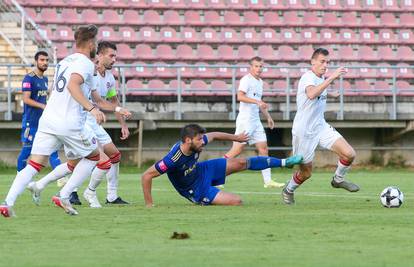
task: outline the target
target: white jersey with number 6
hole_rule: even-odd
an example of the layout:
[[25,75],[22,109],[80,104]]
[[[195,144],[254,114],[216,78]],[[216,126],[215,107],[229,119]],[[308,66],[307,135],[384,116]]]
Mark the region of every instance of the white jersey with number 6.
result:
[[81,86],[82,91],[87,99],[93,86],[94,64],[88,57],[80,53],[75,53],[65,58],[61,61],[56,66],[52,93],[39,122],[39,130],[48,133],[62,135],[69,135],[81,131],[85,124],[87,112],[83,108],[71,95],[67,87],[71,76],[74,73],[78,74],[82,77],[84,82]]

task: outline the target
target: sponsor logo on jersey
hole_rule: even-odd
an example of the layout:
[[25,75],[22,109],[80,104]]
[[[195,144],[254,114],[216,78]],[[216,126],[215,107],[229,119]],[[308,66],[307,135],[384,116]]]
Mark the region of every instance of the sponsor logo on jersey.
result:
[[47,96],[47,90],[40,90],[42,91],[38,91],[37,96]]
[[164,162],[165,161],[160,161],[158,164],[159,169],[164,172],[168,169],[168,168]]
[[31,83],[29,82],[24,82],[22,87],[28,89],[32,88],[31,87]]

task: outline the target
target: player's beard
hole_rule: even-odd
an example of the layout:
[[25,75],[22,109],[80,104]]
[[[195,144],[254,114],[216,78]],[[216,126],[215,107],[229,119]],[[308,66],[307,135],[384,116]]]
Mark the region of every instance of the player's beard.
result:
[[190,146],[190,150],[195,153],[200,153],[202,150],[202,146],[198,147],[193,144]]
[[44,66],[42,66],[38,64],[37,65],[37,69],[38,69],[43,72],[44,72],[48,69],[48,65]]

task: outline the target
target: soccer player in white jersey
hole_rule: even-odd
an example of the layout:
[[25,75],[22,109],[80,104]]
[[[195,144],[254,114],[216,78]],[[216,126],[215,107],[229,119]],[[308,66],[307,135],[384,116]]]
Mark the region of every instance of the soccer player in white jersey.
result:
[[297,100],[297,111],[294,120],[292,130],[292,139],[293,153],[303,155],[303,163],[299,165],[299,171],[295,172],[287,185],[282,192],[283,201],[287,204],[294,204],[294,191],[305,181],[312,176],[312,163],[317,146],[333,151],[339,156],[338,165],[332,180],[331,185],[335,188],[342,188],[351,192],[356,192],[360,189],[357,185],[344,179],[355,157],[355,151],[347,141],[331,126],[325,121],[324,116],[328,92],[327,91],[328,86],[336,79],[343,75],[348,71],[343,67],[336,69],[330,76],[325,79],[324,74],[326,73],[329,62],[329,51],[323,48],[318,48],[314,52],[311,58],[311,69],[302,75],[298,85]]
[[[268,104],[262,101],[263,87],[263,82],[261,78],[261,74],[263,70],[263,59],[259,57],[255,57],[250,60],[250,72],[240,80],[237,97],[240,102],[239,111],[236,121],[236,128],[235,135],[239,134],[243,132],[247,133],[250,138],[248,142],[249,145],[255,145],[259,156],[268,156],[267,138],[262,124],[260,118],[259,112],[261,111],[266,117],[269,129],[273,129],[275,124],[268,111]],[[271,179],[271,169],[270,168],[262,170],[262,174],[265,188],[272,188],[283,187],[285,183],[278,183]],[[232,148],[225,154],[224,158],[234,158],[241,154],[245,147],[246,143],[233,142]]]

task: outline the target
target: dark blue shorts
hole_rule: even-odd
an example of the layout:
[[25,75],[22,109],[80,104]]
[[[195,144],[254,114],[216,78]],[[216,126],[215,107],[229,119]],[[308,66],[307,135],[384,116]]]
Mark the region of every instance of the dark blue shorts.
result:
[[225,184],[227,159],[223,158],[219,158],[200,162],[197,165],[198,178],[197,182],[193,188],[192,192],[187,192],[186,191],[187,195],[181,194],[193,202],[202,205],[210,205],[220,190],[214,186]]
[[36,134],[38,129],[37,128],[23,127],[21,131],[21,141],[24,147],[25,146],[32,146],[35,135]]

